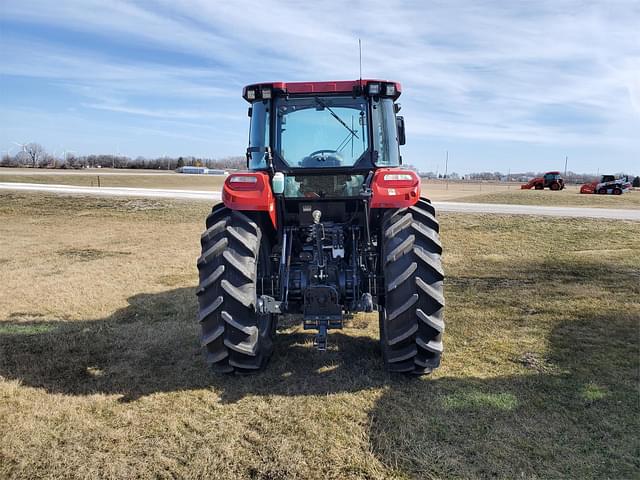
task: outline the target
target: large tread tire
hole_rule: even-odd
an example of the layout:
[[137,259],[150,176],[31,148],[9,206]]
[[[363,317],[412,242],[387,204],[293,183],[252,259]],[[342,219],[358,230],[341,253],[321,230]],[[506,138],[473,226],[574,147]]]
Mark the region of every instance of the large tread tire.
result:
[[202,253],[197,262],[199,273],[199,286],[197,293],[199,308],[198,317],[201,327],[201,343],[206,355],[206,361],[214,371],[224,373],[252,373],[264,368],[273,350],[273,316],[256,313],[256,283],[258,276],[258,265],[268,265],[268,245],[260,225],[243,213],[226,208],[223,204],[217,204],[206,219],[206,229],[201,238]]
[[435,210],[427,199],[421,198],[414,207],[386,212],[382,220],[381,249],[385,291],[384,306],[380,313],[380,338],[385,365],[389,371],[421,375],[429,373],[439,366],[443,349],[442,336],[444,329],[444,302],[443,288],[444,274],[441,263],[442,249],[439,236],[439,225],[435,217]]

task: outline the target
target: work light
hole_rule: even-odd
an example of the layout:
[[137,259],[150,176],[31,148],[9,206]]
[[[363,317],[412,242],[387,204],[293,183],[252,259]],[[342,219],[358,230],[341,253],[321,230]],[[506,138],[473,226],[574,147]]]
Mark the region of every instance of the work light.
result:
[[380,94],[380,84],[378,83],[369,83],[368,86],[368,94],[371,96],[376,96]]
[[395,96],[396,92],[396,89],[395,84],[391,83],[387,83],[389,84],[385,84],[385,95],[388,96]]

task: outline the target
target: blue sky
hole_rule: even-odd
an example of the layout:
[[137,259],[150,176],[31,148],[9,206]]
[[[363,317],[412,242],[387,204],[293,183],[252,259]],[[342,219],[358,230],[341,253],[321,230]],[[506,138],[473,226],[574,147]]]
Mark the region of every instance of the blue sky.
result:
[[449,172],[563,169],[566,154],[569,158],[569,169],[581,172],[623,171],[640,174],[640,1],[495,1],[385,1],[318,2],[179,1],[61,0],[57,1],[1,0],[0,7],[0,151],[14,147],[13,142],[38,141],[50,151],[74,150],[79,153],[120,153],[132,156],[190,155],[212,157],[243,154],[248,136],[246,105],[240,96],[242,85],[259,81],[351,79],[358,76],[358,37],[363,41],[363,77],[396,79],[403,84],[402,109],[407,125],[408,142],[403,151],[404,160],[425,170],[444,171],[445,151],[449,151]]

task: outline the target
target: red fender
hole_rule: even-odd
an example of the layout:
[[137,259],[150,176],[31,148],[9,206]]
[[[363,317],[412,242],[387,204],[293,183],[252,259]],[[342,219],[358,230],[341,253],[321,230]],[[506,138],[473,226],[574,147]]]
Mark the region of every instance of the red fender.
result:
[[232,210],[249,211],[267,211],[274,227],[277,228],[277,219],[275,198],[271,188],[269,175],[264,172],[246,172],[244,173],[235,173],[228,176],[225,181],[222,193],[222,200],[226,207]]
[[403,208],[413,206],[419,200],[421,191],[421,184],[420,179],[414,171],[395,168],[381,168],[375,171],[372,181],[371,186],[372,191],[371,208]]

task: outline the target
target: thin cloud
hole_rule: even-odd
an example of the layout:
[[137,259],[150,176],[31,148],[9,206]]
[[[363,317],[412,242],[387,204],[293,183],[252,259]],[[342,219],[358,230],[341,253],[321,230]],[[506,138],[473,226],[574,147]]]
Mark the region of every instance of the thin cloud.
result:
[[[480,142],[519,142],[530,145],[582,146],[595,144],[626,150],[629,158],[640,152],[636,139],[640,126],[640,3],[632,1],[602,2],[589,1],[489,2],[430,2],[379,0],[347,3],[327,1],[321,10],[311,3],[269,0],[228,2],[158,0],[142,4],[127,1],[67,0],[56,3],[10,0],[3,3],[3,20],[42,26],[99,37],[108,47],[54,43],[28,37],[37,35],[37,28],[22,35],[5,34],[0,69],[7,75],[53,80],[83,98],[78,104],[138,117],[221,120],[242,117],[243,105],[238,97],[240,85],[254,81],[353,78],[358,74],[357,38],[363,38],[363,72],[365,76],[398,79],[404,84],[403,103],[412,137],[416,143],[429,141],[435,136],[454,141],[459,138]],[[126,53],[126,45],[143,46],[153,51],[170,53],[173,63],[133,61]]]
[[83,107],[107,111],[164,119],[170,120],[173,119],[208,119],[237,120],[243,117],[238,114],[231,114],[205,111],[201,110],[174,110],[160,109],[136,108],[119,105],[90,103],[82,103]]

